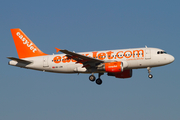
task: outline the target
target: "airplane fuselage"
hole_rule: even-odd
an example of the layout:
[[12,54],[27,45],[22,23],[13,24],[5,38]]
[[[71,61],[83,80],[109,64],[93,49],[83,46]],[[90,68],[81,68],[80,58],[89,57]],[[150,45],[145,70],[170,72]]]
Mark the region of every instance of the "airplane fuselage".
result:
[[[164,65],[169,64],[174,61],[174,57],[162,50],[157,48],[151,48],[147,47],[143,48],[123,49],[111,50],[84,52],[77,53],[66,50],[58,49],[60,48],[55,48],[57,52],[61,52],[64,54],[57,54],[49,55],[42,52],[19,28],[14,28],[16,29],[11,29],[12,36],[14,40],[16,48],[19,58],[7,57],[12,60],[9,61],[9,65],[30,69],[44,71],[48,72],[65,73],[89,73],[93,74],[89,76],[89,81],[96,81],[98,85],[102,84],[102,80],[99,77],[105,73],[109,76],[114,76],[117,78],[128,78],[132,77],[132,69],[147,68],[149,74],[148,77],[150,78],[154,77],[150,74],[151,70],[149,70],[153,67],[163,66]],[[94,73],[98,73],[98,79],[95,78]]]
[[[174,58],[172,55],[167,54],[160,49],[156,48],[136,48],[134,49],[128,49],[110,50],[102,51],[84,52],[78,53],[86,56],[91,57],[98,59],[103,60],[106,62],[112,62],[119,61],[123,62],[123,65],[124,69],[137,69],[142,68],[153,67],[162,66],[170,63],[173,62]],[[72,59],[67,59],[66,55],[64,54],[56,54],[54,55],[49,55],[34,57],[26,58],[23,60],[33,61],[32,63],[27,65],[25,64],[18,64],[18,62],[14,61],[10,61],[9,64],[12,65],[30,69],[34,69],[39,70],[50,72],[65,73],[91,73],[92,71],[91,70],[87,70],[83,65]],[[97,74],[98,70],[92,70]]]

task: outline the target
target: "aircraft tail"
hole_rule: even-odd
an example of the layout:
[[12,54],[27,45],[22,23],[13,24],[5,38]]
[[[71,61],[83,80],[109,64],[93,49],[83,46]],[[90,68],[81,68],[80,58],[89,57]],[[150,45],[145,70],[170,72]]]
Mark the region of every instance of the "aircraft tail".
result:
[[15,44],[18,55],[20,59],[22,58],[33,57],[46,55],[48,54],[43,53],[29,38],[25,35],[21,29],[17,28],[13,29],[11,29],[12,36]]

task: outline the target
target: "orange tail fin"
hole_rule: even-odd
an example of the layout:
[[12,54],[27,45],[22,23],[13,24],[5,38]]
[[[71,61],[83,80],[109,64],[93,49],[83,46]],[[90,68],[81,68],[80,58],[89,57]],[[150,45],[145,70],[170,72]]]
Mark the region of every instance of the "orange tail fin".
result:
[[44,53],[25,35],[21,29],[17,28],[15,29],[11,29],[12,36],[14,40],[15,45],[17,50],[18,55],[20,59],[23,58],[32,57],[39,56],[48,55]]

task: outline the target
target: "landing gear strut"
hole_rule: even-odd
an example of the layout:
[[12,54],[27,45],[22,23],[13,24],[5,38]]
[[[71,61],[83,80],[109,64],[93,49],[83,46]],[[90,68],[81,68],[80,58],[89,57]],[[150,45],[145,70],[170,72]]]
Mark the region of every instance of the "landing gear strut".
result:
[[149,75],[148,76],[150,79],[153,78],[153,75],[149,73],[151,73],[151,69],[152,68],[148,67],[147,68]]

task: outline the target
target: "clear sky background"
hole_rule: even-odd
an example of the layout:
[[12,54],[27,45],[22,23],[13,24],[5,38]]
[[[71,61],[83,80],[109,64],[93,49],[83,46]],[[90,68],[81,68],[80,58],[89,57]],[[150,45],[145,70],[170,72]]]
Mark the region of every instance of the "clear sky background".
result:
[[[179,69],[180,23],[180,0],[86,0],[53,0],[49,1],[27,0],[0,0],[0,38],[1,42],[0,47],[1,65],[0,84],[0,120],[180,120],[180,84]],[[51,54],[56,52],[55,47],[78,52],[88,51],[144,47],[144,46],[160,48],[164,50],[175,57],[175,61],[172,64],[152,69],[152,73],[154,76],[151,81],[148,77],[148,73],[146,69],[133,70],[133,77],[129,79],[120,79],[108,76],[106,74],[102,76],[103,84],[100,86],[88,80],[89,74],[65,74],[49,73],[19,68],[8,65],[7,56],[18,57],[10,31],[11,28],[21,28],[34,43],[45,53]]]

